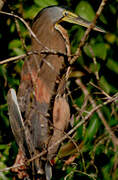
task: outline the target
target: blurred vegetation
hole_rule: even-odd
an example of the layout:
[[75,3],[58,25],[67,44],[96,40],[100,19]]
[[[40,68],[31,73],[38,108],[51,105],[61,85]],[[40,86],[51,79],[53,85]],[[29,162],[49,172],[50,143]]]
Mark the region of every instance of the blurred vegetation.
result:
[[[118,76],[118,59],[117,55],[118,47],[118,18],[117,14],[118,10],[118,0],[113,1],[108,1],[97,23],[97,24],[105,29],[108,33],[105,34],[93,31],[90,34],[86,44],[82,50],[82,55],[73,66],[73,71],[69,80],[69,87],[71,94],[70,103],[72,107],[71,112],[76,115],[72,118],[74,126],[81,121],[92,108],[92,104],[86,98],[81,87],[79,88],[75,81],[80,78],[91,96],[97,104],[104,102],[106,97],[100,90],[89,83],[90,82],[94,83],[107,93],[110,96],[114,95],[118,90],[118,84],[117,80]],[[114,150],[114,146],[110,136],[97,113],[94,113],[87,123],[79,127],[74,135],[74,139],[79,146],[80,153],[77,153],[75,147],[68,148],[68,143],[64,146],[67,146],[67,151],[63,157],[60,150],[54,170],[54,174],[53,179],[63,180],[64,178],[68,180],[82,179],[111,180],[118,180],[118,148]],[[18,148],[13,137],[9,123],[6,96],[9,88],[14,88],[17,90],[19,85],[21,68],[22,68],[23,60],[17,61],[17,62],[0,65],[0,144],[0,169],[13,165],[17,152]],[[83,0],[78,1],[76,0],[67,0],[63,1],[55,0],[30,0],[32,1],[24,0],[15,0],[13,1],[8,1],[4,5],[2,10],[9,12],[12,11],[22,17],[31,25],[32,20],[39,11],[43,8],[50,5],[62,5],[66,6],[79,15],[90,21],[93,19],[101,1]],[[13,18],[0,14],[0,61],[9,57],[23,54],[26,50],[23,46],[20,38]],[[101,112],[114,134],[118,137],[118,106],[117,102],[101,108]],[[73,54],[75,52],[81,39],[85,32],[85,28],[79,26],[65,23],[64,26],[68,31],[71,43],[71,48]],[[30,37],[28,31],[20,21],[19,24],[22,38],[24,39],[28,51],[30,48]],[[9,172],[0,172],[0,180],[13,179],[13,173]],[[86,102],[86,108],[80,116],[83,107]],[[76,105],[77,109],[73,108],[72,103]]]

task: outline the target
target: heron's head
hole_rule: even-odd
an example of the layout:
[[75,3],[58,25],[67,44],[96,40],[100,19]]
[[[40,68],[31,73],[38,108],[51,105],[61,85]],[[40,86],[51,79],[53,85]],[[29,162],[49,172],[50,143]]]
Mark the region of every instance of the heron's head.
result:
[[[44,18],[45,16],[44,21],[45,21],[46,16],[50,22],[54,24],[59,24],[59,23],[64,21],[75,24],[80,25],[86,27],[90,27],[88,26],[92,23],[88,21],[77,15],[76,14],[69,11],[64,8],[56,6],[50,6],[48,7],[47,7],[41,10],[38,16],[38,17],[42,15],[45,15]],[[104,30],[97,26],[96,25],[93,29],[97,31],[104,32],[105,32]]]

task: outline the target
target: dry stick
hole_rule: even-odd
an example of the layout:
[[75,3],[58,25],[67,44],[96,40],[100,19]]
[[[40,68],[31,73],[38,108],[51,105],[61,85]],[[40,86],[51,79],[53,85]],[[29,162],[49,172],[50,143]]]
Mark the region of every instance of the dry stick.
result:
[[[28,53],[27,48],[25,44],[25,40],[23,38],[21,34],[20,27],[17,19],[15,17],[15,22],[17,31],[19,36],[22,43],[22,45],[24,49],[25,50],[27,55],[28,55]],[[32,72],[29,61],[27,59],[26,64],[27,62],[28,71],[30,72],[31,78],[33,82],[37,82],[37,79],[34,78],[32,74]],[[37,60],[37,58],[34,58],[34,61],[37,67],[39,67]],[[35,85],[36,87],[36,83],[33,83],[33,87]],[[28,57],[29,56],[25,57],[28,58]],[[39,70],[40,72],[40,67]],[[33,53],[33,55],[34,55],[34,54]],[[38,78],[38,77],[37,76],[37,78]],[[35,87],[34,88],[35,90]]]
[[31,51],[27,52],[27,54],[23,54],[18,56],[12,57],[9,58],[4,60],[0,61],[0,65],[5,64],[10,62],[15,61],[22,59],[24,59],[24,58],[33,54],[38,54],[38,52],[34,51]]
[[[38,54],[40,54],[36,51],[31,51],[27,52],[27,54],[23,54],[18,56],[11,57],[4,60],[0,61],[0,65],[5,64],[10,62],[15,61],[22,59],[23,59],[29,55]],[[54,68],[50,66],[52,65],[50,63],[45,61],[46,60],[43,60],[47,65],[51,67],[52,70],[53,69],[54,71]],[[42,51],[41,54],[54,54],[53,52],[46,52]],[[59,52],[57,52],[58,55],[62,55],[65,56],[62,52],[62,54]],[[72,57],[71,55],[70,57]],[[56,55],[57,54],[55,54],[55,55]],[[68,57],[69,57],[69,56],[68,55]]]
[[[13,57],[6,59],[2,61],[0,61],[0,64],[4,64],[9,62],[19,60],[19,59],[23,59],[29,55],[34,54],[31,52],[27,52],[27,54],[25,54]],[[21,35],[20,28],[17,20],[15,17],[15,22],[17,30],[18,33],[23,45],[23,46],[26,51],[26,47],[24,41],[24,40]]]
[[[8,15],[9,16],[19,20],[24,24],[32,36],[38,43],[39,44],[46,50],[44,52],[44,50],[40,53],[43,54],[49,54],[58,55],[72,57],[71,55],[69,56],[66,54],[61,52],[57,52],[53,50],[51,50],[43,45],[39,40],[35,34],[25,20],[17,15],[15,15],[15,14],[2,11],[0,11],[0,14]],[[31,54],[29,54],[30,52],[26,54],[25,54],[18,56],[9,58],[4,60],[0,62],[0,64],[4,64],[9,62],[19,60],[17,59],[28,57],[26,56]],[[32,54],[34,53],[30,53]]]
[[[20,27],[17,19],[15,17],[15,22],[18,34],[22,43],[22,45],[24,49],[26,52],[27,55],[28,53],[27,48],[25,44],[25,40],[23,38],[21,34]],[[26,64],[27,62],[28,71],[30,72],[31,78],[33,82],[34,89],[35,89],[36,83],[34,82],[37,82],[38,76],[37,79],[35,79],[32,73],[32,72],[29,61],[27,59]],[[34,63],[36,64],[37,68],[39,68],[38,72],[39,71],[40,71],[39,65],[37,61],[37,57],[36,59],[33,53],[34,59]],[[28,58],[28,57],[29,56],[25,57]]]
[[[98,117],[99,116],[107,131],[110,135],[112,139],[112,141],[114,145],[114,150],[116,151],[118,143],[118,139],[117,138],[112,131],[105,119],[103,115],[99,109],[96,111],[98,113]],[[94,100],[90,95],[87,89],[81,81],[79,78],[77,81],[76,79],[76,84],[77,82],[78,86],[80,86],[85,95],[88,96],[89,94],[89,100],[91,103],[94,109],[96,106],[96,104]],[[110,98],[111,100],[111,97]]]
[[[15,61],[26,58],[28,56],[35,54],[39,55],[38,51],[31,51],[27,52],[27,54],[23,54],[18,56],[13,57],[0,61],[0,65],[5,64],[10,62]],[[52,63],[47,62],[43,57],[42,62],[43,60],[45,64],[46,63],[51,69],[57,73],[54,68],[51,64]]]
[[[23,19],[18,16],[14,14],[1,11],[0,12],[0,13],[14,17],[15,19],[16,24],[18,33],[22,41],[23,41],[22,36],[21,38],[19,26],[17,20],[18,19],[26,26],[30,33],[33,37],[41,46],[47,50],[49,51],[44,52],[46,51],[42,51],[42,54],[48,54],[46,53],[53,54],[65,55],[63,56],[67,55],[65,54],[51,50],[50,50],[46,47],[44,47],[33,32],[28,25]],[[30,55],[34,53],[26,53],[28,54],[19,55],[21,56],[14,57],[4,60],[1,62],[0,63],[1,64],[7,63],[13,61],[18,60],[20,58],[24,58],[28,56],[26,55]],[[18,166],[17,165],[11,167],[13,168],[19,167],[25,164],[21,164]],[[72,141],[71,137],[68,136],[68,138],[70,138],[72,142],[73,142],[76,147],[77,149],[77,147],[76,143]],[[50,66],[51,69],[52,67],[50,63],[46,63],[44,59],[44,62],[49,65],[47,66]],[[6,170],[9,170],[9,168],[6,168]],[[31,160],[29,161],[27,162],[29,162],[33,161]],[[24,41],[23,44],[24,46]],[[46,150],[45,153],[47,152]]]
[[[77,58],[81,56],[81,48],[84,46],[85,42],[87,39],[90,32],[94,27],[96,23],[97,19],[100,15],[105,5],[107,0],[102,0],[102,1],[96,13],[96,15],[93,21],[90,26],[89,26],[85,32],[84,36],[83,37],[80,42],[78,49],[76,51],[75,55],[74,55],[72,59],[71,57],[70,64],[73,64],[77,59]],[[68,67],[68,71],[71,71],[72,68],[70,67]],[[67,76],[67,80],[69,77],[70,76]]]
[[26,22],[25,20],[17,15],[15,15],[15,14],[2,11],[0,11],[0,14],[9,15],[7,16],[13,17],[20,20],[26,27],[32,36],[41,46],[47,50],[50,50],[48,48],[43,46],[43,45],[39,40],[35,34]]
[[89,83],[96,88],[101,91],[101,93],[105,95],[108,99],[112,97],[108,95],[110,94],[108,94],[102,89],[98,86],[96,85],[92,82]]
[[[0,61],[0,65],[5,64],[10,62],[15,61],[26,58],[28,56],[35,54],[39,55],[38,51],[31,51],[27,52],[27,54],[23,54],[18,56],[13,57]],[[43,63],[45,63],[54,71],[55,71],[54,67],[51,65],[52,64],[48,62],[44,59],[41,60],[45,62]]]
[[81,48],[84,46],[86,39],[87,39],[90,32],[94,27],[98,18],[100,15],[105,5],[107,0],[102,0],[102,1],[96,13],[96,15],[93,21],[86,31],[85,32],[84,36],[83,37],[80,42],[79,46],[73,58],[71,59],[70,64],[72,64],[76,61],[78,57],[80,57],[81,52]]
[[[96,11],[96,15],[93,22],[86,31],[79,45],[79,47],[76,52],[74,56],[71,60],[70,64],[74,63],[79,56],[80,56],[80,51],[82,50],[80,50],[85,43],[86,40],[90,32],[95,25],[97,19],[101,13],[105,4],[107,0],[102,0],[102,1],[97,12]],[[20,20],[26,27],[32,36],[41,46],[47,50],[48,51],[44,51],[41,53],[49,53],[62,55],[67,56],[66,54],[59,52],[57,52],[53,50],[51,50],[43,45],[39,40],[35,34],[23,18],[22,18],[17,15],[10,13],[2,11],[0,11],[0,14],[2,14],[10,16]]]
[[19,36],[22,43],[22,46],[27,53],[27,48],[25,44],[25,41],[22,35],[21,36],[20,26],[17,19],[15,17],[15,22],[17,31]]
[[[46,150],[43,151],[39,154],[32,158],[27,161],[27,163],[28,163],[36,159],[37,158],[39,158],[44,155],[50,150],[54,148],[54,146],[56,146],[66,139],[69,136],[73,133],[74,133],[76,129],[86,122],[93,114],[95,112],[101,108],[102,107],[117,100],[118,100],[118,93],[117,93],[109,99],[103,103],[98,105],[91,110],[85,118],[81,121],[73,128],[65,135],[55,143]],[[13,168],[16,168],[24,165],[26,164],[20,164],[13,166],[2,169],[0,171],[1,172],[7,171]]]
[[97,68],[97,64],[95,55],[93,50],[91,46],[89,44],[88,46],[89,50],[92,56],[93,62],[95,66],[95,75],[97,80],[99,80],[99,74]]
[[[82,50],[80,50],[84,44],[90,32],[95,25],[97,19],[101,13],[105,4],[107,0],[102,0],[102,2],[99,7],[98,12],[97,10],[95,18],[93,22],[86,31],[79,45],[79,47],[76,52],[75,56],[72,58],[70,64],[71,62],[71,64],[75,62],[78,57],[80,56],[80,51]],[[48,51],[43,51],[41,52],[45,54],[46,53],[57,54],[67,56],[66,54],[54,51],[55,50],[50,50],[49,48],[45,47],[44,46],[39,40],[35,34],[23,18],[22,18],[17,15],[10,13],[2,11],[0,11],[0,14],[2,14],[10,16],[20,20],[26,27],[35,40],[43,47]],[[6,60],[8,59],[5,60],[1,62],[0,63],[1,64],[9,62],[10,60]],[[18,56],[18,60],[19,59],[18,55],[17,57],[13,57],[11,60],[14,59],[13,60],[13,61],[17,60],[17,58]],[[20,55],[23,56],[24,59],[24,55]],[[26,58],[26,55],[25,56]]]
[[25,20],[17,15],[16,15],[12,13],[5,12],[0,10],[0,14],[8,15],[9,16],[15,18],[19,20],[25,25],[29,32],[32,36],[37,42],[39,44],[46,50],[41,52],[45,54],[46,54],[50,53],[48,54],[58,55],[65,56],[69,56],[67,54],[60,52],[50,49],[42,44],[42,42],[38,39],[36,35],[32,30]]
[[[89,113],[85,118],[84,120],[83,120],[79,123],[71,130],[62,138],[59,140],[54,144],[46,150],[42,152],[33,158],[27,161],[30,162],[34,160],[34,159],[38,158],[47,153],[47,151],[53,149],[53,147],[59,144],[75,131],[77,128],[87,121],[88,117],[89,119],[91,115],[100,108],[104,105],[105,105],[112,102],[112,101],[116,100],[117,97],[113,97],[113,98],[108,100],[102,104],[101,104],[97,106],[89,112]],[[71,64],[75,62],[76,60],[80,55],[80,48],[84,45],[86,38],[87,40],[88,35],[93,27],[94,27],[95,24],[97,19],[101,12],[107,0],[103,0],[99,7],[98,12],[97,10],[96,16],[93,22],[86,31],[84,36],[81,41],[79,47],[76,52],[76,54],[71,60]],[[23,19],[16,15],[9,13],[1,11],[0,12],[2,14],[7,15],[18,19],[26,26],[30,33],[37,42],[43,47],[51,53],[55,54],[59,54],[59,52],[55,52],[54,50],[50,50],[46,47],[43,46],[43,45],[36,36],[28,25]],[[12,167],[6,168],[4,170],[0,170],[0,172],[5,171],[7,171],[14,167],[13,165]],[[19,167],[23,165],[24,164],[16,166],[15,167]],[[61,53],[61,55],[66,55],[62,53]]]
[[69,140],[70,138],[70,140],[73,144],[75,147],[78,153],[79,152],[80,152],[77,144],[73,138],[74,137],[68,136],[69,135],[68,134],[64,132],[58,128],[57,128],[53,125],[51,121],[50,122],[50,123],[54,130],[55,129],[56,129],[62,132],[64,134],[62,135],[67,135],[68,137]]

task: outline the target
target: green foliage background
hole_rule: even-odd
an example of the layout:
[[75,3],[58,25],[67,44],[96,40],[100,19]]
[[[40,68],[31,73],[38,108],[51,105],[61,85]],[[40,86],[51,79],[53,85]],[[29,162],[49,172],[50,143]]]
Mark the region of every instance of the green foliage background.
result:
[[[98,103],[105,101],[101,98],[105,96],[95,93],[100,91],[88,83],[91,81],[100,87],[111,96],[117,92],[118,92],[118,84],[117,80],[118,76],[118,59],[117,55],[118,47],[118,19],[117,15],[118,9],[118,0],[109,0],[106,5],[97,23],[109,33],[104,34],[92,31],[89,36],[87,42],[82,51],[82,56],[77,61],[73,67],[73,71],[70,80],[70,89],[72,92],[73,101],[79,109],[81,109],[84,101],[84,95],[81,89],[74,91],[77,87],[75,80],[80,77],[93,98]],[[68,166],[64,165],[64,160],[66,160],[73,154],[66,152],[65,159],[60,154],[54,170],[54,175],[53,179],[66,179],[70,180],[83,178],[87,179],[108,180],[118,180],[118,149],[114,151],[114,147],[110,137],[97,113],[94,113],[88,123],[77,129],[75,139],[78,144],[83,143],[80,152],[73,163],[69,164]],[[23,63],[23,59],[17,62],[0,65],[0,169],[13,165],[17,152],[17,146],[13,137],[8,118],[8,112],[6,98],[7,93],[9,88],[14,88],[17,90],[19,85],[21,68]],[[23,0],[7,1],[2,9],[8,12],[12,11],[25,19],[30,24],[37,13],[43,8],[50,5],[62,5],[66,6],[79,15],[90,21],[93,19],[101,1],[99,0],[94,1],[90,0],[80,0],[79,2],[76,0],[67,0],[63,1],[55,0]],[[6,58],[23,54],[26,51],[23,46],[17,31],[14,19],[0,14],[0,61]],[[101,109],[103,116],[117,137],[118,135],[118,103],[106,106]],[[72,53],[74,53],[85,31],[85,28],[79,26],[65,23],[64,26],[68,31],[71,43],[71,47]],[[21,35],[25,41],[28,51],[30,48],[30,37],[28,31],[20,21],[20,25]],[[13,178],[13,173],[7,172],[0,172],[0,179],[6,180]],[[94,63],[90,49],[92,49],[93,53],[96,58],[96,64]],[[92,108],[91,104],[87,104],[86,112]],[[74,120],[74,124],[81,120],[76,117]],[[99,75],[99,79],[96,78],[96,71]],[[72,113],[77,113],[72,107]],[[74,148],[72,152],[77,151]],[[83,114],[84,117],[87,114]]]

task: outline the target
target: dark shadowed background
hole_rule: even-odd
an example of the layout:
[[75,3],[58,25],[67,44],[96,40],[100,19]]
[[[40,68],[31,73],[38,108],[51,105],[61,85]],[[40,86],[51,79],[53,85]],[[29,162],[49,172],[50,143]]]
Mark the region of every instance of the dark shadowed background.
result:
[[[84,94],[82,87],[79,87],[76,82],[77,79],[81,80],[86,89],[97,105],[104,102],[106,97],[103,91],[107,93],[108,96],[112,96],[118,92],[118,0],[109,0],[106,5],[97,23],[97,24],[108,32],[106,34],[100,33],[92,30],[85,45],[82,49],[82,55],[73,66],[73,70],[68,83],[68,87],[70,92],[69,97],[73,123],[75,125],[93,108],[91,103]],[[56,164],[53,170],[54,174],[53,179],[63,180],[64,178],[68,180],[84,179],[111,180],[118,180],[118,148],[114,149],[114,145],[110,136],[103,124],[98,114],[99,113],[94,113],[87,123],[79,127],[75,132],[74,139],[79,147],[80,153],[77,153],[76,148],[70,149],[68,148],[62,155],[59,151]],[[18,61],[5,64],[0,66],[0,169],[13,165],[18,149],[18,147],[13,136],[10,126],[8,116],[8,109],[6,99],[7,92],[11,87],[17,90],[20,82],[20,76],[23,60]],[[65,6],[70,10],[90,21],[92,21],[99,6],[101,1],[99,0],[94,1],[90,0],[67,0],[63,1],[55,0],[18,0],[10,1],[8,0],[1,9],[8,12],[12,12],[22,17],[31,25],[32,20],[39,11],[46,6],[53,5]],[[13,18],[0,14],[0,61],[13,56],[24,54],[26,51],[23,46]],[[117,137],[118,135],[118,102],[117,102],[101,107],[101,113],[110,128]],[[73,54],[76,50],[80,41],[84,34],[85,28],[75,25],[64,23],[63,25],[68,31],[71,43],[71,50]],[[28,31],[21,22],[19,22],[21,35],[24,40],[28,50],[30,50],[30,46],[31,40]],[[0,180],[7,180],[13,178],[14,174],[10,172],[0,172]],[[100,90],[89,83],[91,82],[100,87]],[[67,144],[68,140],[63,143]],[[76,104],[76,108],[72,106]],[[82,107],[84,109],[81,114]],[[73,156],[74,160],[71,159]]]

